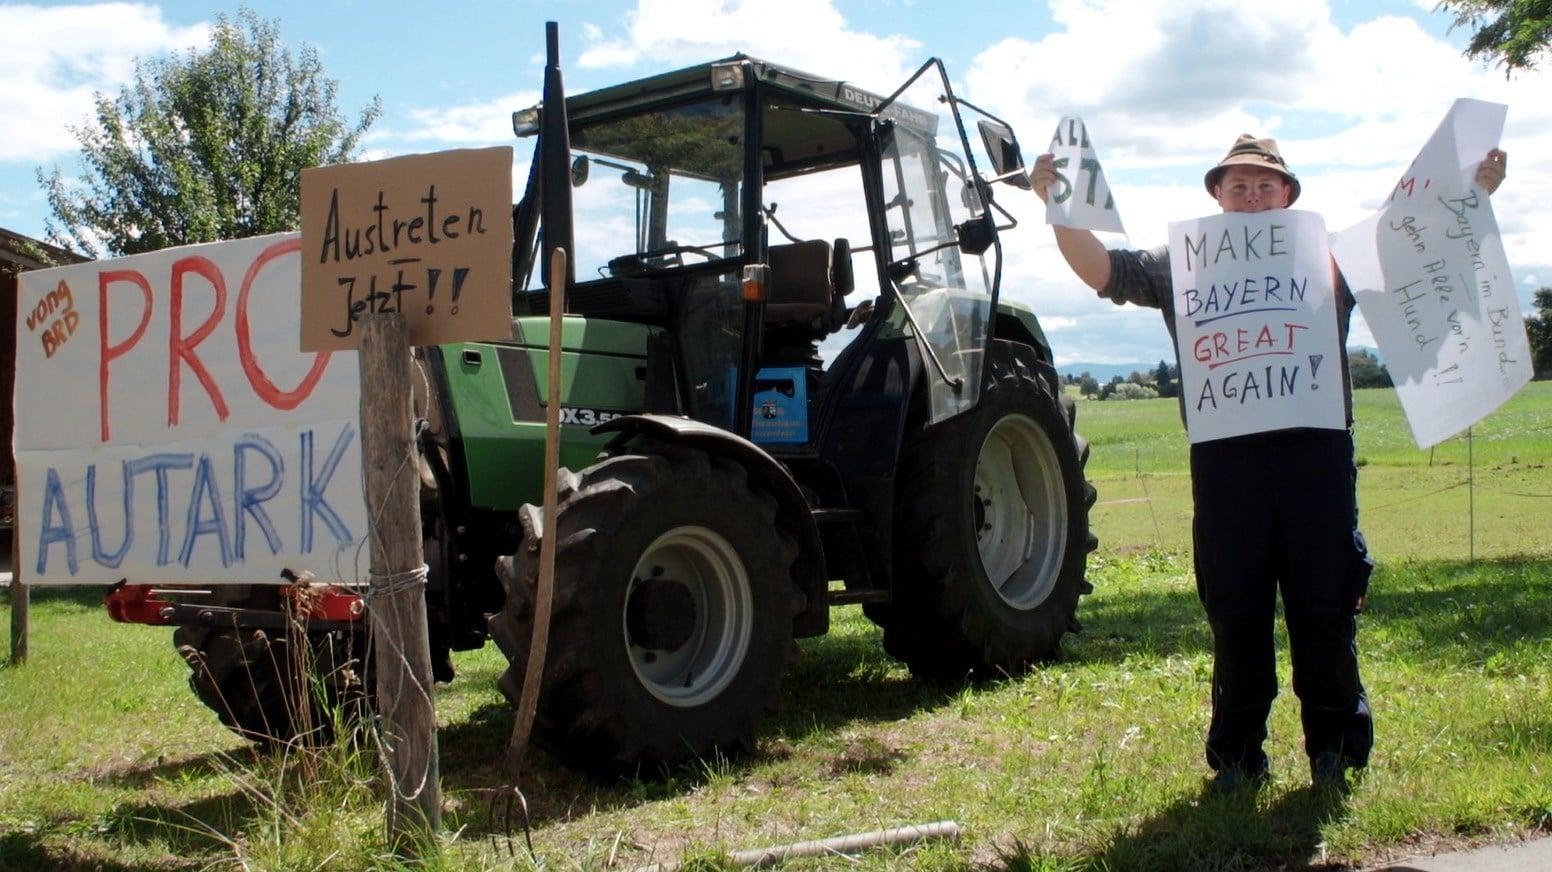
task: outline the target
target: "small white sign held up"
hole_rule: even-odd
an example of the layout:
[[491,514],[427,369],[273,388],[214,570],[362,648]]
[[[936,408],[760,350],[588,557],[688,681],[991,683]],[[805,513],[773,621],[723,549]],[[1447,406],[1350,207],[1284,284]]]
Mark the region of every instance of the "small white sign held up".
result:
[[1169,224],[1176,330],[1189,437],[1192,443],[1294,427],[1346,429],[1336,307],[1325,228],[1319,215],[1305,211],[1277,210],[1260,213],[1230,213]]
[[1386,205],[1374,216],[1332,237],[1332,249],[1386,361],[1418,446],[1428,448],[1483,419],[1531,379],[1532,367],[1523,318],[1489,198],[1473,181],[1478,163],[1498,143],[1507,107],[1475,100],[1458,100],[1395,188]]
[[1049,145],[1049,151],[1054,155],[1057,180],[1050,190],[1046,210],[1046,222],[1052,225],[1120,233],[1125,232],[1102,168],[1083,121],[1077,116],[1065,116],[1059,122]]

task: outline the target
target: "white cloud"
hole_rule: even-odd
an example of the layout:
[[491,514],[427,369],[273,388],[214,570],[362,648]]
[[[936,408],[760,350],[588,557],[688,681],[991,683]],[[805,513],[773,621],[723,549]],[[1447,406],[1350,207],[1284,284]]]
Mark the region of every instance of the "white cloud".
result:
[[740,51],[820,74],[853,80],[864,86],[891,89],[911,71],[921,43],[900,34],[882,36],[850,28],[831,0],[789,0],[780,4],[753,0],[640,0],[628,15],[628,32],[624,38],[606,38],[602,32],[584,31],[589,45],[579,63],[584,67],[628,66],[644,59],[659,67],[708,61]]
[[[1379,17],[1344,30],[1333,23],[1329,3],[1250,4],[1221,0],[1053,0],[1054,31],[1037,40],[1008,37],[982,50],[965,75],[967,98],[1010,120],[1021,133],[1028,161],[1044,150],[1049,132],[1064,113],[1084,116],[1135,248],[1161,244],[1167,222],[1217,211],[1200,180],[1240,132],[1274,136],[1304,185],[1299,206],[1322,213],[1332,231],[1349,226],[1377,208],[1457,96],[1469,96],[1510,105],[1502,146],[1510,152],[1510,177],[1492,200],[1510,262],[1517,274],[1547,275],[1552,269],[1545,243],[1552,232],[1552,101],[1547,100],[1552,73],[1520,74],[1507,82],[1501,72],[1462,57],[1459,50],[1408,17]],[[1169,347],[1155,312],[1129,318],[1078,283],[1060,258],[1030,194],[999,188],[1000,201],[1030,201],[1018,213],[1023,224],[1008,235],[1005,293],[1026,300],[1043,316],[1078,320],[1073,327],[1056,321],[1050,329],[1062,359],[1113,360],[1157,359],[1145,350]],[[1372,342],[1360,318],[1353,319],[1353,340]]]
[[0,160],[44,161],[78,147],[68,127],[84,123],[93,110],[93,92],[111,95],[132,79],[135,59],[207,44],[209,28],[205,23],[182,28],[168,23],[158,7],[145,4],[111,3],[73,6],[0,5],[0,32],[5,35],[0,58]]
[[416,142],[427,141],[448,144],[481,145],[512,143],[512,111],[528,108],[539,102],[540,92],[525,89],[478,103],[424,109],[412,109],[407,114],[415,127],[406,131],[374,130],[369,138],[374,141],[393,139]]

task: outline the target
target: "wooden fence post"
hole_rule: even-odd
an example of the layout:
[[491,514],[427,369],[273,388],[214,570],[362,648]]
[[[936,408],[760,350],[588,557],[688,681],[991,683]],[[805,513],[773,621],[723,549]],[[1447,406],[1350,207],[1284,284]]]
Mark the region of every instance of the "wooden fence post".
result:
[[29,613],[30,594],[27,585],[23,583],[19,555],[19,532],[13,528],[11,553],[12,579],[9,592],[11,612],[10,654],[12,665],[19,665],[25,663],[28,657]]
[[412,431],[411,362],[405,322],[399,314],[364,315],[360,347],[361,431],[371,558],[370,563],[369,614],[375,654],[377,701],[387,776],[391,793],[386,814],[389,837],[396,850],[409,851],[440,827],[441,802],[433,685],[428,636],[419,501],[419,476]]

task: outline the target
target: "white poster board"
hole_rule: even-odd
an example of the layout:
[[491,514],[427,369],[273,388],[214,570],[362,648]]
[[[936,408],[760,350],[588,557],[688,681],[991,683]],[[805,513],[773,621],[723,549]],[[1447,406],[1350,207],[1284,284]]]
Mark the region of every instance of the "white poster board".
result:
[[1121,233],[1125,232],[1102,168],[1083,121],[1077,116],[1065,116],[1059,122],[1048,148],[1055,158],[1056,182],[1051,186],[1046,207],[1046,219],[1048,224],[1073,228]]
[[1521,310],[1489,197],[1473,183],[1478,164],[1498,142],[1506,114],[1506,106],[1473,100],[1458,100],[1405,174],[1380,212],[1331,238],[1332,249],[1385,360],[1418,446],[1428,448],[1483,419],[1530,380],[1533,368]]
[[28,583],[190,582],[195,583],[280,582],[281,569],[310,570],[322,580],[354,581],[352,554],[366,533],[358,425],[359,373],[354,354],[300,353],[300,236],[288,234],[179,248],[19,275],[15,450],[18,486],[17,537]]
[[1346,429],[1338,319],[1325,226],[1318,214],[1290,209],[1255,213],[1229,213],[1169,224],[1175,322],[1189,438],[1192,443],[1295,427]]

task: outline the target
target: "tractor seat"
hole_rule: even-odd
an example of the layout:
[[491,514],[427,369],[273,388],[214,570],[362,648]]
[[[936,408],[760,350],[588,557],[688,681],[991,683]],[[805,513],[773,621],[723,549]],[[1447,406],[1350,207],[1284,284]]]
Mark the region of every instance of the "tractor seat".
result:
[[795,243],[769,246],[768,251],[771,284],[763,320],[765,326],[810,326],[830,313],[835,291],[832,270],[832,250],[830,244],[822,240],[809,240]]

